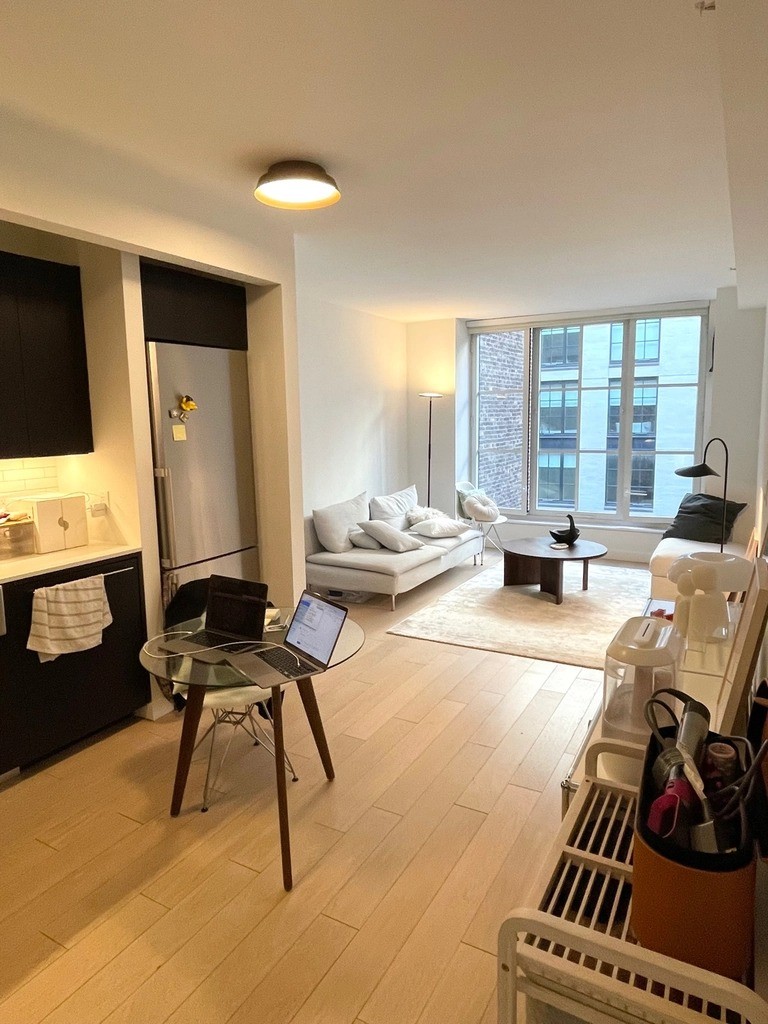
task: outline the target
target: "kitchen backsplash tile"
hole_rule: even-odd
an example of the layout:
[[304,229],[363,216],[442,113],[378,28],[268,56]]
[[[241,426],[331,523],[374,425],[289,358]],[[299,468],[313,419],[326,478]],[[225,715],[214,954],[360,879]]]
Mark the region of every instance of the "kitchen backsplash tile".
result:
[[10,459],[0,460],[0,497],[7,499],[32,492],[55,491],[58,487],[58,477],[57,460],[53,458],[39,458],[37,459]]

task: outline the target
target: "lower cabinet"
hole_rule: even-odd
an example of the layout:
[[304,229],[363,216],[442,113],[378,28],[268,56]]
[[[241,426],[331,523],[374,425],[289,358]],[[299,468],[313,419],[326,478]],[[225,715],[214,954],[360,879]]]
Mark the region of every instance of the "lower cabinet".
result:
[[[131,714],[150,700],[149,677],[139,664],[139,649],[145,638],[143,591],[140,555],[131,555],[19,580],[1,586],[6,630],[0,638],[0,773],[30,764]],[[41,663],[36,652],[27,650],[34,590],[60,584],[102,572],[113,621],[103,632],[102,643],[91,650],[61,655],[53,661]]]

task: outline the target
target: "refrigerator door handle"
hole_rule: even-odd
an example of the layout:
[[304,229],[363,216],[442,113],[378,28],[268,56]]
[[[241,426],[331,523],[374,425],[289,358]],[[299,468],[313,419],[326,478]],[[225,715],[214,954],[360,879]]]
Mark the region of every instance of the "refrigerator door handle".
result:
[[161,567],[168,568],[176,565],[176,547],[175,516],[172,481],[170,469],[157,467],[154,471],[156,482],[160,542],[161,548]]

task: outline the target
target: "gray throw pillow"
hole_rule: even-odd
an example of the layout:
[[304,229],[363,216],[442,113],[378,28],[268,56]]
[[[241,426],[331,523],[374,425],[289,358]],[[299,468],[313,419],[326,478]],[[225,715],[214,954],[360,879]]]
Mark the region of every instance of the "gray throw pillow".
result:
[[351,550],[353,545],[349,539],[349,530],[355,528],[359,520],[367,518],[368,512],[367,492],[362,492],[354,498],[329,506],[313,510],[313,520],[318,539],[325,550],[338,553]]
[[401,552],[418,549],[424,546],[423,542],[414,536],[406,534],[387,523],[376,520],[359,522],[358,525],[365,533],[374,538],[384,547],[395,552]]
[[403,530],[408,527],[407,514],[417,503],[417,493],[415,485],[410,485],[409,487],[389,495],[373,497],[370,501],[370,514],[368,518],[372,520],[386,522],[398,529]]
[[[702,542],[719,543],[721,539],[723,512],[723,499],[715,496],[701,493],[686,495],[681,502],[677,515],[668,529],[664,532],[663,536]],[[747,507],[746,503],[726,501],[725,541],[729,540],[735,520],[742,511]]]
[[368,535],[365,531],[359,528],[356,528],[349,531],[349,539],[354,547],[373,550],[380,549],[382,545],[373,537]]

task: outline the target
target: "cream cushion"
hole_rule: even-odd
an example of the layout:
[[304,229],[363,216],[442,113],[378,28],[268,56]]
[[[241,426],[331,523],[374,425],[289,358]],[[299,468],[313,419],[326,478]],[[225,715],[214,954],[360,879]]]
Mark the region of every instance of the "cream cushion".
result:
[[423,547],[423,542],[416,537],[406,534],[386,522],[375,520],[360,522],[359,526],[365,533],[374,538],[384,547],[395,552],[403,552],[417,549]]
[[411,528],[410,532],[429,538],[442,538],[456,536],[462,532],[469,528],[466,524],[460,523],[445,516],[438,518],[434,518],[415,523]]
[[350,530],[356,528],[358,522],[368,517],[367,492],[362,492],[354,498],[322,508],[313,510],[313,520],[318,539],[325,550],[338,553],[351,550],[353,546],[349,538]]
[[426,520],[438,518],[450,518],[449,514],[443,511],[433,508],[416,505],[407,512],[406,516],[408,524],[412,526]]
[[349,531],[349,539],[354,547],[372,550],[376,550],[381,549],[382,545],[372,536],[370,536],[363,530],[357,527]]
[[417,494],[415,485],[410,485],[409,487],[389,495],[375,497],[370,500],[370,520],[375,521],[381,521],[389,524],[399,530],[406,530],[409,524],[407,518],[407,513],[417,505]]
[[495,522],[499,515],[499,511],[498,507],[492,499],[482,492],[479,491],[463,497],[462,502],[465,512],[478,522]]

